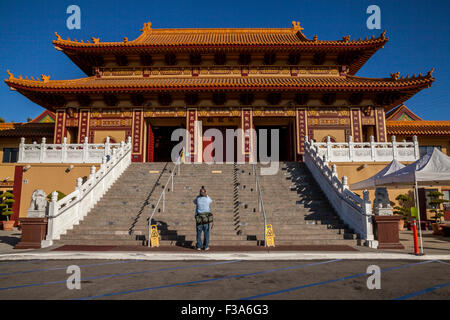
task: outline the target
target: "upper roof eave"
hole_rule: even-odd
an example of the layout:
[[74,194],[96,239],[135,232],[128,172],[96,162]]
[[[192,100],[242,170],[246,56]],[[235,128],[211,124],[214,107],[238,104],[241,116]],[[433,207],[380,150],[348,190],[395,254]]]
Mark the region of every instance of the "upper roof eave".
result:
[[144,24],[141,35],[135,39],[130,41],[125,37],[123,41],[119,42],[100,42],[99,38],[91,37],[92,42],[87,42],[67,39],[65,41],[59,34],[55,32],[57,39],[53,41],[54,46],[63,49],[99,49],[140,48],[159,48],[164,47],[168,48],[177,47],[224,47],[233,46],[242,47],[267,46],[300,47],[324,47],[345,48],[382,46],[389,40],[385,35],[385,30],[378,39],[373,35],[371,39],[357,40],[351,40],[349,36],[342,37],[342,40],[333,41],[323,40],[319,40],[315,35],[312,40],[307,38],[302,32],[303,28],[301,27],[299,22],[292,21],[292,28],[195,28],[153,29],[150,22]]
[[12,88],[52,92],[63,92],[98,90],[117,90],[150,89],[165,90],[189,88],[206,89],[214,89],[229,88],[242,89],[275,88],[322,89],[342,90],[361,89],[387,90],[406,89],[431,85],[434,80],[430,72],[425,76],[406,78],[397,80],[390,78],[366,78],[354,76],[336,77],[287,77],[283,78],[269,77],[233,77],[227,78],[219,77],[215,78],[211,77],[188,77],[184,78],[174,77],[162,77],[144,78],[140,77],[130,78],[103,78],[89,77],[71,80],[47,80],[43,81],[14,78],[5,79],[6,84]]

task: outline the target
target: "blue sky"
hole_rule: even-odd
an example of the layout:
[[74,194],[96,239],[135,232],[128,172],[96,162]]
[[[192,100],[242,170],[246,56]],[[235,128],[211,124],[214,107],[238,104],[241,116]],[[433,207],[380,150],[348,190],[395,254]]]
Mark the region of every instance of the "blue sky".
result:
[[[56,39],[55,30],[64,38],[88,40],[92,37],[100,37],[100,41],[121,41],[126,35],[130,40],[139,36],[144,22],[152,21],[153,28],[231,27],[291,27],[291,20],[300,21],[304,34],[310,39],[316,34],[322,40],[339,40],[348,34],[353,38],[379,36],[383,30],[387,31],[388,42],[384,49],[379,50],[356,75],[368,77],[389,77],[390,73],[400,71],[400,75],[426,73],[433,67],[436,80],[432,87],[417,94],[406,103],[415,113],[427,120],[450,120],[450,113],[448,108],[450,81],[448,76],[450,63],[449,54],[450,50],[450,0],[425,1],[405,0],[386,1],[344,0],[296,0],[258,1],[232,0],[222,1],[208,0],[190,1],[112,0],[78,1],[74,0],[8,1],[0,0],[0,70],[7,79],[7,68],[16,75],[38,77],[42,74],[51,75],[51,79],[70,79],[83,77],[84,73],[62,53],[53,48],[51,41]],[[7,121],[23,122],[40,114],[43,109],[1,83],[0,88],[0,116]],[[81,30],[70,30],[66,28],[67,7],[74,4],[81,8]],[[366,12],[367,7],[374,4],[381,8],[381,30],[369,30],[365,24],[369,16]]]

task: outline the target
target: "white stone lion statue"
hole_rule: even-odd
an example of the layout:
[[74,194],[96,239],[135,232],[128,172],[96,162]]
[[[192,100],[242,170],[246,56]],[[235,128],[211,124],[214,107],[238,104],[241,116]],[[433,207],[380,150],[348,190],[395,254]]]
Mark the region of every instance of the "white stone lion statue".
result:
[[39,189],[38,189],[33,192],[30,206],[28,210],[27,217],[45,217],[48,202],[47,199],[47,195],[43,190]]

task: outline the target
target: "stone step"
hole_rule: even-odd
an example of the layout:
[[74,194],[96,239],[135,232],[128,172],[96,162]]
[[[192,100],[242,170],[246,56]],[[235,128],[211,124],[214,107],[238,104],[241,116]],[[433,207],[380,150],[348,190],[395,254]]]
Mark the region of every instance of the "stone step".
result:
[[[211,235],[212,245],[227,244],[241,245],[258,244],[264,237],[264,222],[262,214],[257,209],[257,195],[252,165],[193,165],[183,164],[179,175],[175,171],[174,182],[174,192],[166,192],[165,212],[163,212],[161,203],[152,219],[161,223],[159,230],[162,238],[161,242],[170,245],[182,245],[195,242],[196,231],[193,214],[195,207],[192,202],[202,184],[206,187],[213,202],[211,206],[215,221]],[[280,163],[281,170],[275,175],[259,177],[268,223],[272,223],[276,236],[276,243],[297,244],[324,244],[343,241],[347,244],[353,243],[355,235],[338,218],[304,165],[293,163]],[[60,242],[69,242],[73,244],[143,245],[148,231],[148,220],[173,167],[172,163],[167,164],[168,170],[163,170],[165,163],[145,164],[133,163],[96,205],[82,222],[67,233]],[[213,174],[212,170],[222,170],[221,174]],[[149,173],[150,170],[160,171],[157,173]],[[159,177],[159,184],[155,184]],[[133,233],[129,234],[131,228]]]

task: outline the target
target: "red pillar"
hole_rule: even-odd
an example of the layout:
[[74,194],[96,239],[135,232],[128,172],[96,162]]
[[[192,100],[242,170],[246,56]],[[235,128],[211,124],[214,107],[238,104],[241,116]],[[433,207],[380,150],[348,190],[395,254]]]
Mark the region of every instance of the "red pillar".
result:
[[149,122],[148,127],[148,143],[147,141],[148,147],[147,145],[148,151],[148,162],[154,162],[154,135],[151,124]]
[[14,227],[15,226],[17,226],[19,221],[21,192],[23,176],[23,166],[15,166],[14,180],[13,189],[14,199],[15,201],[12,208],[14,213],[11,217],[11,219],[15,221]]

